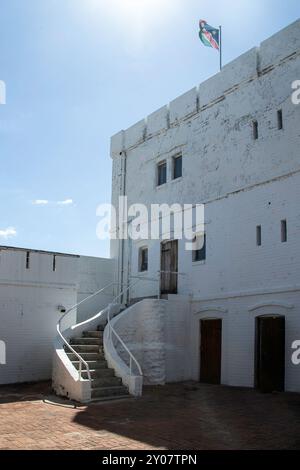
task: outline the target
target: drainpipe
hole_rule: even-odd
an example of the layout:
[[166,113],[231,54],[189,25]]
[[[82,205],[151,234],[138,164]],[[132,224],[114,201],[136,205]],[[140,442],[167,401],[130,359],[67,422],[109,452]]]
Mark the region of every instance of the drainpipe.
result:
[[[127,156],[125,151],[121,151],[121,159],[122,157],[121,164],[121,196],[125,197],[126,195],[126,182],[127,160]],[[125,241],[123,236],[121,242],[119,239],[120,247],[120,258],[121,262],[120,271],[120,285],[121,293],[124,289],[124,261]],[[124,295],[122,295],[120,301],[122,305],[124,300]],[[123,216],[125,215],[127,221],[127,214],[124,214],[124,206],[123,208]],[[123,231],[124,227],[122,227],[122,233],[123,235]]]

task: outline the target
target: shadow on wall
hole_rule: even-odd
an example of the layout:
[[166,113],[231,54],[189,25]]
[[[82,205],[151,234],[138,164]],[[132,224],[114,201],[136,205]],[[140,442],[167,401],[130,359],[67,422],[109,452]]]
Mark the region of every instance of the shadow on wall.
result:
[[47,395],[51,394],[51,381],[44,381],[46,382],[30,383],[23,384],[3,385],[0,386],[0,404],[21,402],[41,400]]

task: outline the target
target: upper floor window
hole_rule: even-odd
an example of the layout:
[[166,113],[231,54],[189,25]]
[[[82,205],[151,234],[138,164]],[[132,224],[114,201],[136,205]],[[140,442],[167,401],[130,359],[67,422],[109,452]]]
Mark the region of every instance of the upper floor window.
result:
[[283,128],[283,114],[282,109],[281,109],[277,111],[277,116],[278,130],[282,130]]
[[144,272],[148,271],[148,248],[146,247],[142,247],[144,248],[140,248],[139,253],[139,272]]
[[194,239],[194,249],[192,253],[193,262],[204,261],[206,260],[206,234],[198,234]]
[[259,135],[258,132],[258,122],[259,121],[255,120],[252,122],[253,132],[253,139],[256,140],[257,140]]
[[256,242],[257,246],[261,246],[262,244],[262,229],[261,225],[258,225],[256,228]]
[[29,270],[30,268],[30,253],[28,250],[26,253],[26,269]]
[[57,268],[56,261],[56,255],[53,255],[52,266],[53,273],[54,272],[56,272],[56,266]]
[[157,167],[157,185],[160,186],[166,183],[167,181],[167,165],[166,161],[159,163]]
[[173,179],[177,179],[181,177],[182,177],[182,155],[179,155],[173,158]]
[[282,220],[281,223],[281,241],[282,243],[286,243],[287,241],[287,222],[286,220]]

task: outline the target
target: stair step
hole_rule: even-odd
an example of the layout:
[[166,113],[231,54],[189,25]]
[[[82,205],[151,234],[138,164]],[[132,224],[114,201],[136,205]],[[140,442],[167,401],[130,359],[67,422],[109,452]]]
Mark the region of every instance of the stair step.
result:
[[[100,370],[104,372],[104,371],[109,370],[107,364],[108,363],[104,360],[100,361],[87,361],[90,371],[96,371]],[[74,360],[72,363],[77,370],[79,370],[79,361]],[[83,377],[88,378],[87,375],[84,365],[82,365],[82,375]]]
[[104,387],[96,388],[92,389],[92,393],[91,398],[104,398],[113,397],[117,395],[120,396],[124,396],[129,395],[127,388],[123,386],[116,386],[112,387]]
[[102,345],[103,343],[102,338],[94,337],[82,337],[78,338],[72,338],[70,342],[71,345],[75,344],[76,345]]
[[100,331],[96,330],[94,331],[84,331],[82,335],[83,337],[96,338],[102,338],[103,336],[103,331]]
[[[88,345],[72,344],[72,348],[77,352],[81,354],[82,353],[99,353],[100,347],[99,349],[99,345]],[[66,351],[67,349],[70,353],[71,352],[73,351],[69,351],[68,347],[66,347]]]
[[[79,353],[81,357],[81,358],[85,360],[86,362],[91,361],[99,361],[104,360],[104,355],[100,353],[92,352],[81,352]],[[77,356],[74,353],[70,352],[66,352],[67,355],[72,362],[74,361],[78,361],[79,360]]]
[[123,395],[118,395],[106,397],[93,398],[88,402],[91,403],[96,402],[94,403],[103,402],[107,402],[121,400],[127,399],[131,399],[133,398],[131,395],[127,394]]
[[93,378],[91,385],[93,389],[98,388],[109,387],[120,386],[122,385],[122,381],[121,379],[117,377],[112,376],[110,377],[105,377]]
[[[113,369],[105,368],[100,368],[96,369],[90,369],[90,371],[92,379],[101,379],[105,378],[114,377],[114,371]],[[88,375],[86,371],[83,371],[82,374],[82,378],[87,379],[88,379]]]

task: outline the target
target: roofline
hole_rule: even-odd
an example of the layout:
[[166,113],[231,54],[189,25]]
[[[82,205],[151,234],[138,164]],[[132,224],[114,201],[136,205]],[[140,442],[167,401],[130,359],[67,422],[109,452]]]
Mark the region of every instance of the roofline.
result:
[[80,255],[71,254],[58,252],[51,251],[47,251],[34,249],[18,247],[10,246],[1,246],[0,244],[0,250],[11,251],[20,251],[25,252],[36,253],[52,255],[67,257],[80,258]]

